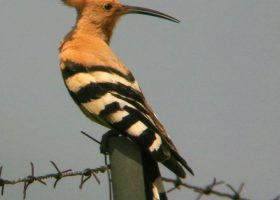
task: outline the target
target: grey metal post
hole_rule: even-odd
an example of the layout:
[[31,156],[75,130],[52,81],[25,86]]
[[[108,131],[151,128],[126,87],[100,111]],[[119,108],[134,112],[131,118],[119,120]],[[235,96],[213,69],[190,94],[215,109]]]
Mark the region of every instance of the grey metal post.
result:
[[113,137],[109,139],[109,154],[110,158],[112,179],[113,193],[114,200],[146,200],[145,191],[144,181],[144,177],[142,165],[141,153],[138,147],[131,141],[124,137]]

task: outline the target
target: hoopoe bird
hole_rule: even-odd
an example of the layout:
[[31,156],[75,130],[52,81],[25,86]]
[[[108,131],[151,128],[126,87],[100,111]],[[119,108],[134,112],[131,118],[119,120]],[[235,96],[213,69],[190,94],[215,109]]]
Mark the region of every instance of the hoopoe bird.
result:
[[136,143],[145,154],[147,159],[151,162],[151,166],[147,166],[156,169],[148,169],[152,174],[152,179],[151,190],[153,195],[152,199],[167,199],[160,178],[157,162],[160,162],[179,177],[186,178],[186,173],[184,168],[193,174],[192,170],[184,159],[180,155],[164,128],[145,99],[143,94],[137,82],[132,74],[120,60],[116,56],[112,51],[109,45],[113,30],[119,18],[126,14],[133,13],[149,15],[166,19],[175,22],[179,22],[179,20],[160,12],[150,9],[120,4],[117,0],[61,0],[67,5],[75,8],[77,12],[77,19],[75,24],[71,31],[66,35],[60,45],[59,52],[59,64],[65,84],[71,96],[84,114],[90,119],[108,128],[117,133],[127,137]]

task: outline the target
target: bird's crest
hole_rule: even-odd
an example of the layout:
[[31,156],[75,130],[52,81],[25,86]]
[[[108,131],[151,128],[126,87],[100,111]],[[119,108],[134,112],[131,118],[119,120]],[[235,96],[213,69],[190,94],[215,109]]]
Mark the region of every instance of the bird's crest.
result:
[[76,7],[74,8],[80,9],[86,6],[91,5],[99,6],[103,6],[103,7],[107,5],[108,6],[110,7],[112,4],[118,4],[120,3],[116,0],[62,0],[62,2],[69,6]]
[[84,6],[86,2],[86,0],[62,0],[63,3],[69,6],[75,7],[78,8],[84,7]]

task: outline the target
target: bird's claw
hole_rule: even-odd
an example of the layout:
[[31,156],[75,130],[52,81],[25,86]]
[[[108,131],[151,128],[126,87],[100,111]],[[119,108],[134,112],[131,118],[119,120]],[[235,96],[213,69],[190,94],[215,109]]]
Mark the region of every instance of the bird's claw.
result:
[[100,152],[103,154],[108,154],[109,152],[109,145],[108,143],[109,139],[113,137],[117,137],[119,134],[119,133],[113,130],[110,130],[104,134],[103,135],[101,141],[100,148]]

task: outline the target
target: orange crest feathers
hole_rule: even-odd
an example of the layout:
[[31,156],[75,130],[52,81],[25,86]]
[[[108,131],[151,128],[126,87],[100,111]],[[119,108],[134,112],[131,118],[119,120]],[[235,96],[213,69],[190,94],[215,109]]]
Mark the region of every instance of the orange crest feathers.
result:
[[117,0],[60,0],[64,3],[69,6],[76,7],[76,8],[80,8],[84,7],[88,4],[97,5],[101,5],[107,3],[119,4],[119,1]]
[[82,8],[85,4],[87,1],[88,0],[62,0],[62,2],[69,6],[70,6],[78,8]]

